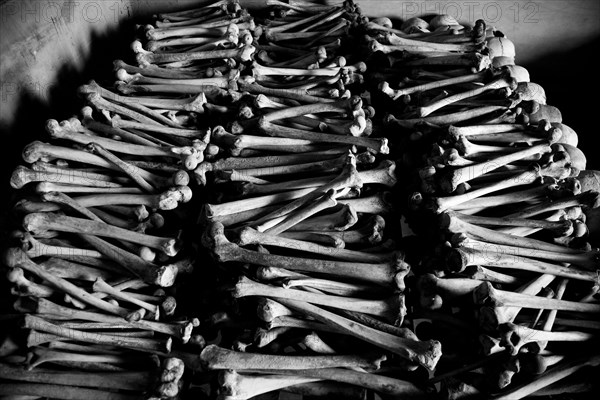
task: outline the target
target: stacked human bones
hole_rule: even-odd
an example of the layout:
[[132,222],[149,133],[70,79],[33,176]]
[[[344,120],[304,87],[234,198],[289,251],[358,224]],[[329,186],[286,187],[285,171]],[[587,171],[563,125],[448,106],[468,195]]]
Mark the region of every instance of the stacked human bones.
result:
[[533,394],[540,395],[590,389],[581,379],[559,381],[587,366],[600,363],[600,354],[588,351],[598,339],[598,270],[600,266],[598,242],[588,243],[596,226],[586,226],[586,214],[592,221],[599,205],[599,171],[586,171],[586,158],[577,147],[578,135],[562,121],[560,110],[546,103],[544,88],[531,81],[527,69],[515,64],[515,45],[499,32],[488,32],[481,20],[471,29],[462,27],[449,16],[439,15],[428,22],[416,17],[405,22],[399,30],[368,24],[369,34],[364,41],[367,51],[377,54],[381,70],[372,72],[373,81],[391,109],[385,122],[401,135],[402,163],[406,173],[405,201],[407,221],[424,242],[435,248],[412,267],[417,276],[414,302],[420,302],[421,314],[427,321],[416,330],[422,339],[439,339],[446,350],[433,382],[445,381],[445,394],[451,398],[466,396],[518,399]]
[[[93,108],[84,108],[81,119],[47,123],[49,133],[71,147],[31,144],[24,158],[33,165],[16,170],[14,182],[45,181],[36,187],[42,198],[22,201],[17,208],[27,213],[20,236],[25,246],[6,253],[12,279],[21,293],[35,299],[32,306],[19,299],[18,311],[38,313],[25,321],[36,339],[30,352],[37,357],[58,350],[71,353],[118,352],[114,345],[167,357],[170,335],[182,344],[164,362],[163,378],[154,383],[150,371],[132,373],[148,378],[134,388],[110,386],[124,396],[151,387],[153,396],[175,396],[181,384],[181,359],[194,374],[191,382],[214,382],[210,370],[221,370],[216,392],[223,398],[241,399],[280,389],[311,395],[364,397],[368,389],[384,395],[425,396],[424,389],[442,372],[459,365],[446,351],[432,381],[418,377],[419,370],[434,370],[449,339],[427,334],[424,327],[453,319],[449,305],[468,294],[507,296],[506,288],[522,293],[521,303],[489,308],[504,323],[526,305],[550,309],[566,301],[528,302],[557,276],[594,284],[596,273],[579,267],[595,267],[594,251],[568,251],[585,241],[585,223],[574,210],[568,223],[558,214],[543,222],[529,218],[547,211],[545,191],[562,198],[559,208],[574,207],[591,196],[568,196],[580,190],[571,165],[584,169],[567,127],[552,119],[557,112],[535,96],[541,88],[529,83],[524,68],[507,66],[515,54],[494,54],[497,40],[481,21],[465,29],[444,15],[429,21],[411,20],[399,31],[385,18],[368,21],[354,4],[323,6],[305,2],[266,1],[271,13],[259,21],[235,2],[222,2],[189,11],[160,15],[154,25],[139,27],[140,39],[132,44],[138,66],[116,61],[117,82],[111,90],[92,82],[79,90]],[[404,191],[396,185],[395,163],[388,158],[387,134],[397,147],[409,169],[419,168],[421,180],[408,221],[432,212],[417,210],[443,194],[482,193],[496,179],[519,177],[520,184],[538,184],[524,162],[539,161],[541,174],[557,180],[532,189],[528,201],[542,207],[506,221],[470,219],[497,203],[486,203],[459,209],[449,202],[468,203],[457,195],[435,202],[453,236],[454,249],[441,243],[435,257],[418,263],[418,290],[405,287],[404,278],[412,273],[392,236],[398,222],[389,204],[390,190]],[[239,301],[235,309],[208,299],[214,314],[193,332],[198,321],[166,316],[167,322],[150,320],[167,314],[171,299],[147,292],[149,285],[171,286],[177,273],[189,272],[190,256],[175,255],[183,213],[164,212],[190,200],[191,192],[187,185],[190,174],[207,201],[201,212],[202,242],[221,265],[219,283]],[[474,259],[481,241],[501,244],[498,253],[540,244],[520,238],[541,229],[562,230],[561,246],[551,243],[518,266],[544,276],[500,273],[489,266],[484,254]],[[524,359],[510,340],[500,342],[486,324],[489,340],[520,355],[494,364],[503,367],[504,382]],[[133,234],[134,225],[126,216],[148,218],[141,225],[149,230],[161,227],[163,213],[172,238]],[[377,64],[383,51],[392,65],[386,70],[368,70],[353,45],[364,34],[369,64]],[[487,139],[495,145],[471,144],[460,123],[471,119],[485,125],[475,144]],[[438,144],[425,169],[407,150],[434,142]],[[363,81],[374,84],[389,76],[379,89],[396,101],[383,102],[376,116],[370,100],[382,94],[375,87],[364,93]],[[103,336],[116,336],[125,328],[138,344],[151,340],[161,348],[133,347]],[[493,242],[488,231],[500,224],[521,227],[501,230],[502,238],[519,236],[518,242]],[[46,382],[13,366],[1,378]],[[199,355],[195,347],[219,329],[220,345],[209,345]],[[53,301],[61,290],[68,295],[60,306],[49,302],[37,289],[51,289]],[[547,271],[549,262],[539,260],[539,254],[573,265]],[[598,312],[596,304],[581,301],[566,310]],[[398,90],[391,89],[407,67],[416,73]],[[593,331],[551,338],[593,339]],[[574,324],[573,319],[544,317],[544,329],[557,321]],[[404,298],[407,293],[421,295],[421,308]],[[77,359],[113,368],[114,360]],[[386,118],[389,129],[375,122],[389,110],[397,117]],[[79,386],[91,373],[60,384]],[[431,321],[417,326],[418,337],[410,328],[420,316]],[[560,358],[560,351],[542,360],[547,365]],[[161,339],[139,339],[154,330]],[[516,325],[503,324],[506,339]],[[97,311],[74,311],[87,303]],[[48,388],[31,384],[32,395]],[[574,368],[597,361],[597,357],[577,363]],[[424,258],[407,250],[410,261]],[[443,308],[446,315],[423,310]],[[566,282],[555,288],[561,297]],[[499,94],[518,93],[507,100]],[[560,364],[548,371],[564,371]],[[81,346],[91,336],[93,345]]]
[[[79,90],[89,105],[81,109],[81,116],[62,121],[50,120],[46,124],[47,136],[24,147],[23,158],[25,164],[14,169],[10,184],[25,194],[15,207],[21,227],[13,232],[14,239],[21,244],[4,251],[3,262],[9,268],[7,277],[17,298],[13,308],[26,316],[14,319],[13,327],[26,329],[26,336],[16,329],[3,339],[0,394],[38,397],[92,399],[173,398],[183,386],[184,363],[172,354],[202,348],[202,337],[192,332],[199,322],[196,318],[188,318],[177,311],[176,291],[180,285],[176,279],[193,271],[194,251],[181,233],[192,192],[189,186],[191,171],[202,158],[208,139],[206,131],[197,128],[192,114],[182,115],[158,111],[156,105],[121,97],[91,81]],[[176,100],[168,104],[174,109]]]

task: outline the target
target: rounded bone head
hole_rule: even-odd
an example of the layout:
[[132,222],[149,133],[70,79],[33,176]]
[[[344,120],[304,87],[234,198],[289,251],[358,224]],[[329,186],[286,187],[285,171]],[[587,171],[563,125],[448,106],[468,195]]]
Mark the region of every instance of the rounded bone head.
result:
[[534,100],[541,104],[546,104],[546,95],[544,90],[542,86],[538,84],[531,82],[520,82],[517,87],[512,96],[518,96],[522,100],[529,101]]
[[590,191],[600,192],[600,171],[592,170],[582,170],[577,178],[581,186],[581,192],[585,192]]
[[15,189],[19,189],[26,185],[26,184],[30,182],[30,178],[33,172],[35,172],[24,166],[17,166],[13,172],[10,179],[10,185]]
[[46,147],[51,145],[39,141],[35,141],[30,143],[23,149],[22,156],[23,160],[28,163],[33,163],[39,160],[44,157],[43,150]]
[[529,73],[524,67],[516,65],[508,65],[504,67],[503,66],[502,70],[506,70],[512,78],[513,78],[519,83],[524,82],[528,82],[530,81],[530,77]]
[[504,66],[515,65],[515,59],[512,57],[500,56],[498,56],[491,59],[491,66],[494,68],[500,68]]
[[[171,180],[175,186],[187,187],[190,180],[189,175],[186,171],[182,170],[178,170],[171,176]],[[186,202],[191,198],[191,194],[186,192],[182,198],[187,200],[183,201]],[[197,164],[198,163],[192,165],[194,166],[189,170],[194,169]],[[189,159],[184,160],[187,162]]]
[[514,59],[516,57],[516,53],[514,43],[505,37],[492,37],[486,40],[490,58],[493,60],[496,57],[506,57]]
[[418,17],[412,17],[403,22],[400,29],[406,33],[427,32],[429,27],[429,23],[422,19]]
[[570,157],[571,165],[578,169],[582,171],[586,169],[587,161],[585,155],[581,150],[574,146],[568,145],[570,144],[561,143],[559,144],[552,145],[553,149],[560,149],[568,153],[569,157]]
[[559,129],[563,133],[559,141],[561,143],[565,143],[575,147],[577,147],[578,143],[578,135],[573,129],[566,125],[562,123],[556,122],[552,122],[551,126]]
[[429,23],[429,28],[436,29],[440,27],[447,26],[459,25],[458,21],[452,16],[447,14],[439,14],[432,18]]
[[11,268],[19,267],[21,264],[29,259],[25,252],[22,249],[15,247],[4,250],[2,260],[4,265]]
[[252,56],[254,53],[256,49],[254,46],[250,45],[244,45],[239,52],[239,57],[240,61],[245,62],[252,60]]
[[162,370],[160,378],[160,382],[169,382],[178,381],[183,376],[184,370],[184,364],[182,360],[178,358],[173,357],[169,357],[164,360],[162,364]]

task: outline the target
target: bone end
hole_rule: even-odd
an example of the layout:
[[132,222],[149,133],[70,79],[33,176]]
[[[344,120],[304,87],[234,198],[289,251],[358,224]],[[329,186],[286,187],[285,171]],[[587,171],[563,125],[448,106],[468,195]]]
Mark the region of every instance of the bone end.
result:
[[168,265],[166,266],[162,266],[157,268],[153,273],[152,282],[157,285],[161,287],[169,287],[173,285],[175,281],[178,271],[176,267],[172,265]]
[[18,166],[13,172],[10,179],[10,185],[15,189],[20,189],[28,183],[29,183],[28,176],[29,169],[23,166]]

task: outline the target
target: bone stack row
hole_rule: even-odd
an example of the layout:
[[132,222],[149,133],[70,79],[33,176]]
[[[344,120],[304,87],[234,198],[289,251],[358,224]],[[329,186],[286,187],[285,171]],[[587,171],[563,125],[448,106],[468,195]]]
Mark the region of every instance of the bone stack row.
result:
[[407,21],[399,29],[370,22],[365,24],[364,49],[370,57],[368,83],[389,112],[383,120],[397,134],[401,150],[399,172],[405,181],[403,211],[415,234],[413,247],[430,250],[424,254],[416,254],[413,272],[417,275],[412,294],[419,307],[414,316],[422,319],[415,332],[423,339],[439,339],[445,351],[431,383],[443,381],[442,393],[449,398],[522,398],[528,395],[588,390],[580,374],[561,381],[586,366],[599,364],[600,358],[592,349],[599,338],[598,269],[600,265],[595,219],[600,202],[599,171],[586,171],[586,158],[578,146],[577,134],[563,122],[559,109],[547,104],[543,87],[530,81],[528,70],[515,64],[515,46],[504,36],[478,20],[473,27],[461,25],[445,14],[425,21],[417,17]]
[[[352,32],[363,20],[357,7],[349,1],[342,6],[318,6],[307,3],[267,2],[276,6],[252,16],[231,2],[172,14],[162,14],[152,26],[139,27],[146,37],[134,43],[139,68],[122,64],[117,76],[124,81],[116,86],[122,94],[173,96],[201,91],[208,101],[204,106],[205,118],[201,122],[211,132],[203,159],[193,172],[208,201],[198,218],[203,229],[202,242],[223,271],[218,279],[224,288],[219,298],[228,295],[237,301],[211,305],[215,312],[200,327],[207,342],[219,331],[219,344],[207,346],[200,355],[200,365],[188,363],[196,372],[223,370],[216,388],[203,386],[212,395],[242,399],[279,389],[307,393],[327,393],[362,398],[369,391],[398,395],[423,395],[411,374],[415,369],[433,369],[442,352],[437,340],[421,341],[405,326],[404,279],[410,269],[389,232],[395,227],[390,199],[396,183],[394,162],[388,159],[388,141],[370,121],[375,113],[367,97],[360,97],[365,65],[351,48]],[[168,75],[186,72],[198,78],[164,79]]]
[[203,97],[165,99],[126,97],[93,81],[79,90],[88,105],[81,110],[81,115],[64,121],[49,120],[46,125],[47,137],[26,146],[22,153],[25,164],[15,168],[10,184],[22,198],[15,206],[17,218],[11,246],[3,255],[13,295],[17,297],[14,308],[17,313],[11,321],[11,332],[3,339],[0,368],[1,394],[59,398],[172,398],[182,389],[184,369],[182,359],[170,356],[180,352],[192,352],[204,346],[203,338],[193,331],[199,324],[198,319],[185,317],[177,308],[176,294],[181,286],[176,278],[192,273],[195,254],[183,231],[188,220],[192,191],[189,185],[192,172],[210,151],[208,131],[200,126],[196,119]]

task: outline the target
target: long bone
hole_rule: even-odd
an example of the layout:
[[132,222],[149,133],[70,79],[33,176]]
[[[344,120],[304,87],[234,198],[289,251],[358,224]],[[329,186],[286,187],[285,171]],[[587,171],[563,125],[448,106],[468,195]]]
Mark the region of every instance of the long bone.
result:
[[[488,243],[492,243],[499,246],[503,245],[512,247],[517,249],[505,249],[511,254],[515,254],[519,255],[524,252],[533,257],[544,257],[548,252],[555,253],[556,258],[564,257],[572,262],[583,265],[587,267],[593,267],[598,265],[598,256],[597,252],[591,252],[588,254],[579,250],[568,248],[536,239],[521,237],[516,237],[509,234],[503,233],[465,222],[456,217],[452,212],[445,212],[442,217],[442,226],[447,228],[454,233],[462,233],[470,239],[482,241]],[[524,249],[532,249],[518,252],[519,248]],[[502,246],[497,248],[502,250]],[[536,251],[541,252],[536,255]]]
[[[503,251],[498,245],[477,242],[472,246],[465,244],[458,248],[452,249],[447,259],[447,264],[450,269],[454,271],[460,271],[470,265],[479,265],[503,268],[516,269],[549,274],[562,277],[593,282],[597,281],[597,276],[595,272],[566,267],[548,262],[536,260],[525,256],[527,253],[521,248],[515,248],[516,252]],[[532,256],[537,256],[536,251],[532,251]],[[555,257],[550,257],[553,261],[557,261]]]
[[224,370],[219,375],[219,379],[220,387],[219,391],[221,397],[241,399],[248,399],[261,394],[286,388],[298,384],[320,381],[318,378],[296,377],[277,375],[255,375],[241,374],[233,370]]
[[179,79],[165,78],[147,77],[141,74],[130,75],[125,70],[119,70],[117,73],[117,78],[121,81],[131,84],[146,84],[169,85],[180,85],[215,86],[226,89],[231,86],[231,82],[236,80],[239,76],[239,70],[232,69],[227,76],[221,76],[209,78],[201,78],[193,79],[189,78]]
[[308,140],[319,143],[340,143],[348,145],[353,145],[370,149],[376,153],[388,154],[389,150],[386,138],[374,138],[358,136],[348,136],[310,131],[301,129],[286,127],[281,125],[277,125],[267,120],[263,116],[259,119],[258,124],[261,131],[269,136],[280,137],[295,139]]
[[597,367],[600,363],[600,355],[587,355],[568,360],[556,365],[545,373],[534,379],[511,388],[499,395],[495,396],[495,400],[516,400],[521,399],[560,380],[573,374],[579,370],[587,366],[592,366]]
[[[225,171],[219,171],[217,174],[218,178],[234,181],[242,181],[239,191],[239,195],[244,196],[254,194],[251,189],[253,185],[270,186],[268,183],[261,184],[250,182],[254,178],[258,178],[268,176],[279,176],[299,173],[314,172],[316,173],[340,170],[345,163],[346,155],[344,154],[336,158],[329,158],[323,161],[315,160],[312,162],[304,162],[301,164],[289,164],[278,166],[273,166]],[[288,190],[319,186],[324,184],[331,180],[334,176],[324,182],[318,185],[319,179],[313,179],[318,183],[313,185],[300,185],[296,187],[291,186]],[[266,191],[265,193],[259,192],[255,194],[268,194],[274,192]],[[284,190],[276,190],[275,192],[286,191]]]
[[136,56],[136,61],[141,65],[162,64],[172,62],[190,61],[214,59],[226,59],[231,58],[242,62],[249,61],[252,55],[256,50],[254,46],[250,45],[245,45],[244,47],[240,48],[220,50],[214,50],[186,53],[163,53],[157,54],[151,53],[143,54],[141,53]]
[[276,355],[243,353],[225,349],[215,345],[208,345],[200,354],[200,358],[204,366],[209,370],[224,369],[242,370],[257,369],[281,369],[295,369],[299,370],[344,367],[354,367],[378,369],[381,362],[385,360],[386,356],[376,355],[369,356],[347,355],[307,356],[286,356]]
[[403,295],[395,296],[385,300],[365,300],[357,298],[348,298],[340,296],[328,295],[317,293],[308,293],[301,290],[278,288],[252,281],[245,277],[241,277],[234,288],[233,295],[235,298],[250,296],[259,296],[280,298],[313,303],[330,307],[374,315],[384,318],[394,324],[399,325],[401,322],[406,312],[404,305]]
[[288,230],[291,231],[305,231],[309,230],[322,231],[327,231],[331,230],[336,231],[344,231],[358,222],[358,216],[356,210],[350,206],[346,205],[342,205],[338,209],[331,213],[312,217],[295,225]]
[[[190,188],[186,186],[171,187],[168,191],[161,194],[99,194],[74,197],[75,200],[84,207],[93,207],[104,206],[108,207],[124,205],[140,205],[162,210],[171,210],[176,208],[178,204],[188,202],[191,198],[192,193]],[[32,212],[48,212],[61,210],[59,205],[54,203],[41,203],[39,207],[36,204],[24,202],[20,205],[23,211]]]
[[507,218],[529,218],[546,212],[564,209],[568,207],[576,207],[580,206],[584,208],[595,208],[599,203],[599,193],[594,191],[588,191],[576,195],[568,196],[555,200],[546,200],[540,204],[536,204],[505,216]]
[[292,88],[281,89],[268,87],[263,86],[255,82],[254,78],[248,77],[241,77],[238,81],[238,85],[240,90],[248,92],[252,94],[262,94],[270,96],[285,98],[299,101],[305,103],[327,103],[337,101],[334,99],[310,95],[308,90],[304,89],[300,89],[296,90]]
[[172,264],[161,266],[152,263],[145,260],[140,257],[90,234],[79,235],[94,248],[108,258],[148,283],[154,284],[163,287],[172,286],[179,270],[177,264]]
[[341,330],[350,335],[396,354],[409,361],[417,363],[429,369],[433,369],[437,363],[441,355],[441,346],[439,342],[431,340],[429,341],[422,341],[411,339],[407,339],[379,331],[335,314],[314,305],[308,303],[286,299],[278,300],[284,305],[290,308],[298,310],[307,315],[317,320]]
[[385,286],[394,285],[400,289],[404,287],[404,277],[408,272],[409,268],[407,264],[402,261],[400,256],[386,263],[376,264],[357,263],[299,258],[260,253],[242,248],[228,241],[224,234],[224,226],[219,223],[213,223],[205,232],[202,239],[203,243],[212,250],[215,257],[221,262],[234,261],[243,262],[270,267],[270,266],[284,268],[296,271],[312,272],[326,275],[343,277],[375,283]]
[[255,25],[252,19],[246,21],[243,19],[235,19],[227,21],[227,20],[214,21],[209,24],[191,25],[187,26],[189,22],[186,22],[186,26],[177,26],[159,27],[147,30],[146,35],[147,39],[152,40],[160,40],[172,37],[191,36],[207,36],[217,38],[228,32],[234,33],[245,30],[254,30]]
[[169,323],[152,321],[141,319],[137,321],[127,321],[119,317],[88,311],[75,309],[56,304],[46,299],[39,298],[34,300],[32,304],[20,305],[17,307],[24,307],[29,312],[36,313],[47,319],[56,320],[62,319],[69,320],[81,320],[91,322],[105,323],[114,325],[121,324],[130,328],[148,330],[162,333],[182,339],[185,343],[189,338],[193,327],[193,322],[179,323]]
[[246,199],[220,204],[205,204],[205,214],[210,218],[251,210],[292,200],[299,198],[315,190],[312,188],[305,188],[276,194]]
[[217,127],[212,131],[211,140],[222,146],[226,146],[231,149],[232,153],[235,155],[243,149],[253,149],[279,151],[294,152],[304,152],[303,146],[308,146],[314,144],[315,140],[292,138],[275,138],[243,134],[241,135],[234,135],[227,132],[221,127]]
[[154,67],[150,67],[142,68],[125,63],[123,60],[113,60],[113,68],[115,72],[122,69],[131,74],[135,74],[139,73],[148,76],[163,78],[183,79],[188,78],[193,78],[198,75],[190,72],[173,69]]
[[[483,306],[480,308],[478,318],[480,326],[485,330],[490,331],[495,331],[500,324],[506,322],[513,322],[524,307],[520,306],[513,306],[494,305],[490,306]],[[549,274],[543,274],[536,277],[530,281],[515,289],[513,293],[518,294],[534,296],[545,296],[545,298],[551,297],[551,293],[545,289],[557,278],[553,275]]]
[[516,86],[517,82],[515,78],[511,76],[502,77],[491,82],[479,88],[455,94],[418,108],[418,113],[420,117],[425,117],[439,109],[459,101],[482,94],[490,90],[496,90],[505,88],[509,88],[509,90],[513,90]]
[[276,110],[266,114],[263,117],[265,121],[272,122],[278,120],[307,115],[322,113],[335,113],[345,115],[359,110],[362,105],[362,101],[359,96],[354,96],[349,99],[339,100],[331,102],[301,105],[299,106]]
[[94,233],[98,235],[120,239],[150,247],[161,251],[168,255],[173,256],[177,254],[177,240],[170,238],[162,238],[130,231],[125,229],[112,226],[102,222],[85,220],[85,219],[64,216],[60,216],[48,213],[33,213],[28,215],[24,218],[23,225],[28,231],[38,232],[37,231],[53,230],[65,232],[80,233]]
[[30,258],[35,258],[45,256],[55,257],[63,259],[73,259],[79,256],[83,256],[89,258],[95,258],[99,259],[104,258],[102,254],[94,250],[65,246],[52,245],[41,242],[28,233],[20,233],[22,248]]
[[481,305],[488,304],[493,304],[498,306],[502,306],[530,308],[540,308],[552,310],[559,310],[580,312],[589,313],[600,313],[600,305],[596,304],[581,303],[573,301],[550,299],[518,293],[509,292],[493,288],[489,282],[484,282],[473,292],[473,296],[476,303]]
[[[197,45],[198,47],[193,48],[193,51],[200,51],[213,49],[237,47],[239,40],[239,35],[232,31],[228,31],[218,38],[214,37],[178,37],[156,41],[152,40],[147,42],[146,47],[149,51],[156,53],[166,52],[170,52],[169,47],[180,46],[188,46]],[[143,71],[138,72],[143,74]]]
[[50,133],[53,138],[69,140],[79,144],[86,145],[91,142],[98,144],[108,150],[120,153],[142,156],[151,156],[175,158],[181,158],[184,162],[188,159],[189,153],[193,152],[197,153],[197,163],[203,162],[202,152],[207,145],[199,140],[194,140],[193,145],[184,147],[173,147],[168,149],[163,147],[149,146],[138,145],[101,137],[82,134],[65,128],[64,126],[60,126],[56,120],[48,120],[46,124],[46,128]]
[[15,381],[41,383],[49,383],[68,386],[78,386],[96,388],[131,390],[142,391],[147,389],[153,382],[153,377],[151,372],[143,371],[112,373],[91,373],[76,371],[61,371],[37,368],[32,371],[27,371],[24,367],[1,363],[0,366],[0,378]]
[[[25,147],[22,154],[24,162],[33,163],[42,159],[62,159],[96,166],[113,170],[121,170],[103,158],[84,151],[49,144],[37,141],[34,141]],[[162,180],[162,178],[150,172],[139,169],[139,173],[143,179],[152,182],[156,182]]]
[[176,138],[201,139],[206,136],[206,132],[201,130],[181,128],[177,128],[160,125],[155,125],[137,122],[136,121],[126,120],[123,119],[117,114],[111,118],[111,126],[117,128],[132,129],[174,136]]
[[324,210],[337,206],[337,202],[335,198],[336,194],[334,190],[328,190],[324,195],[312,202],[298,209],[296,209],[287,214],[264,222],[256,226],[257,231],[273,235],[277,235],[287,230],[314,215]]
[[140,396],[128,394],[87,388],[55,384],[37,383],[4,383],[0,388],[0,394],[4,397],[23,400],[24,399],[28,400],[41,398],[49,396],[53,398],[72,399],[81,399],[112,400],[135,400]]
[[[559,179],[564,179],[570,176],[574,172],[571,168],[565,165],[564,159],[557,163],[551,162],[541,167],[537,165],[532,166],[531,170],[522,173],[516,176],[505,179],[462,194],[448,197],[439,197],[434,199],[433,209],[439,213],[463,203],[476,199],[487,194],[517,186],[527,185],[533,183],[540,177],[545,177]],[[458,178],[458,182],[463,179],[456,174],[451,176]],[[509,217],[525,217],[523,216],[514,214]],[[490,168],[494,168],[497,164],[492,164]]]
[[36,368],[40,365],[47,362],[73,362],[96,363],[100,364],[104,363],[115,364],[122,364],[127,362],[123,356],[117,355],[103,355],[97,354],[93,355],[89,354],[78,354],[41,348],[42,347],[37,347],[28,353],[28,358],[29,358],[27,366],[28,370],[32,370]]
[[460,276],[482,281],[488,281],[494,283],[504,284],[510,286],[517,284],[522,280],[512,275],[499,272],[484,267],[480,265],[472,265],[474,266],[469,266],[459,273]]
[[41,318],[31,315],[25,315],[24,327],[50,333],[73,340],[112,346],[116,346],[140,350],[149,352],[168,353],[170,350],[172,340],[169,338],[165,341],[161,341],[153,339],[149,339],[119,336],[114,336],[89,332],[80,331],[67,328],[63,328],[57,325],[51,323]]
[[271,234],[262,233],[249,227],[244,227],[239,233],[239,238],[238,245],[243,246],[251,244],[259,244],[303,251],[320,255],[340,260],[373,263],[383,262],[388,259],[391,255],[387,254],[381,255],[377,254],[373,254],[350,250],[333,248],[314,244],[298,240],[290,239]]
[[155,192],[155,188],[141,176],[142,169],[126,162],[122,160],[100,145],[92,141],[85,148],[94,153],[99,155],[121,170],[128,176],[140,187],[146,192],[151,193]]
[[103,136],[116,138],[120,138],[128,142],[148,146],[158,146],[165,145],[166,143],[141,132],[132,132],[117,128],[102,122],[95,121],[91,116],[92,111],[91,107],[87,106],[82,109],[82,113],[84,113],[84,118],[81,120],[85,129],[77,130],[83,133],[94,134],[99,133]]
[[282,284],[285,289],[297,287],[315,289],[325,293],[341,296],[349,296],[347,297],[359,296],[363,294],[373,294],[376,290],[380,290],[380,288],[374,289],[374,287],[362,284],[356,284],[323,279],[304,277],[298,277],[296,278],[288,278],[284,279]]
[[452,210],[461,211],[467,209],[490,208],[503,205],[521,203],[521,202],[530,203],[538,202],[551,195],[553,190],[558,190],[559,186],[552,184],[543,184],[545,185],[536,186],[529,189],[518,191],[509,192],[504,194],[478,197],[452,207]]
[[459,184],[481,176],[503,166],[530,156],[534,155],[547,153],[551,151],[550,146],[545,144],[541,144],[530,148],[494,158],[484,162],[452,170],[439,184],[446,193],[450,193],[454,192]]
[[[89,168],[84,168],[78,169],[71,167],[62,167],[41,161],[37,161],[31,164],[31,170],[38,172],[45,172],[49,174],[54,174],[72,177],[75,179],[86,178],[93,181],[111,181],[122,184],[130,182],[128,178],[111,172],[107,173],[97,172]],[[45,179],[49,181],[53,179]]]
[[154,305],[146,302],[135,297],[136,296],[129,295],[125,292],[114,288],[110,285],[100,278],[97,278],[93,285],[93,290],[96,292],[101,292],[111,296],[113,298],[131,303],[136,305],[148,311],[154,315],[155,320],[158,320],[160,315],[160,309],[158,305]]
[[86,101],[99,111],[104,110],[114,113],[122,115],[144,124],[161,126],[161,124],[157,121],[129,108],[110,102],[102,97],[99,92],[96,91],[85,93]]
[[[363,388],[371,389],[382,394],[411,398],[419,398],[424,395],[422,391],[410,382],[377,374],[360,372],[339,368],[325,368],[327,369],[299,370],[255,370],[255,372],[272,374],[277,373],[289,375],[302,376],[348,383]],[[289,387],[290,390],[294,387]]]
[[[439,65],[448,66],[448,65],[469,67],[474,69],[478,72],[486,69],[491,65],[491,61],[487,55],[483,55],[479,53],[472,53],[456,54],[448,53],[450,54],[433,57],[428,57],[404,62],[403,65],[413,67],[418,67],[434,65]],[[380,88],[384,93],[387,91],[383,88]]]
[[349,153],[346,164],[339,175],[326,184],[312,190],[308,190],[308,192],[302,196],[278,209],[255,221],[255,225],[259,225],[269,220],[283,216],[292,212],[318,198],[331,190],[335,191],[347,188],[362,188],[362,183],[358,175],[356,168],[356,157]]
[[398,99],[402,96],[411,94],[417,92],[425,91],[463,83],[476,82],[480,81],[485,78],[488,72],[486,71],[482,71],[477,73],[435,81],[424,84],[395,90],[389,88],[389,84],[383,82],[379,85],[379,89],[389,96],[394,100]]
[[400,37],[391,33],[385,34],[385,39],[389,44],[383,44],[372,38],[368,38],[368,42],[367,45],[370,52],[372,53],[380,51],[386,54],[398,51],[421,52],[445,52],[449,51],[454,52],[476,52],[481,46],[463,43],[459,44],[452,44],[428,42],[417,41]]
[[100,187],[77,185],[63,184],[43,181],[37,183],[35,186],[35,192],[42,195],[52,192],[74,193],[87,194],[95,193],[102,194],[141,194],[143,190],[138,187]]
[[97,180],[90,173],[90,177],[65,174],[61,172],[50,172],[33,170],[23,166],[18,166],[13,172],[11,176],[10,183],[13,188],[19,189],[31,182],[49,182],[62,184],[108,188],[118,188],[124,186],[120,183],[109,180],[111,177],[105,174],[106,180]]
[[[255,61],[252,64],[252,69],[253,73],[259,76],[334,76],[338,74],[339,68],[323,68],[309,69],[272,67],[262,66]],[[362,62],[354,66],[345,66],[345,68],[350,71],[355,71],[364,72],[366,69],[366,65]]]
[[385,117],[384,122],[388,125],[394,125],[403,128],[413,128],[420,124],[430,124],[442,126],[451,125],[464,122],[472,119],[495,114],[499,111],[504,111],[508,110],[505,106],[489,105],[469,109],[462,111],[453,112],[448,114],[406,119],[396,119],[393,115],[389,114]]
[[14,267],[19,267],[31,273],[48,282],[53,286],[63,291],[73,297],[83,302],[91,305],[101,310],[124,317],[129,316],[129,311],[104,301],[93,296],[84,290],[64,279],[56,276],[40,268],[37,264],[30,260],[28,256],[21,250],[16,248],[10,248],[5,252],[4,257],[5,266]]
[[463,221],[469,223],[488,227],[507,226],[538,228],[549,230],[557,235],[561,235],[565,236],[571,234],[573,230],[573,223],[569,220],[554,221],[538,220],[523,218],[507,218],[474,216],[452,211],[451,213]]
[[111,280],[118,274],[122,274],[122,271],[116,272],[109,269],[106,270],[72,262],[54,257],[51,257],[46,260],[38,264],[40,268],[60,278],[74,279],[88,281],[92,281],[98,277],[105,279]]
[[[319,177],[307,178],[265,185],[260,185],[249,183],[244,185],[243,192],[245,195],[266,194],[289,190],[298,189],[308,187],[322,186],[333,179],[336,176],[328,175]],[[382,184],[386,186],[391,187],[395,185],[397,181],[394,173],[395,169],[395,163],[389,160],[385,160],[381,162],[377,168],[362,171],[358,171],[359,179],[365,184]]]
[[[280,234],[280,236],[293,239],[321,242],[325,240],[325,244],[330,242],[325,239],[319,237],[324,236],[334,239],[334,243],[340,242],[344,244],[376,244],[381,242],[383,238],[383,230],[385,226],[384,219],[378,215],[374,215],[367,225],[362,226],[355,230],[328,231],[315,230],[311,232],[310,227],[304,228],[308,230],[298,231],[291,230]],[[314,238],[313,235],[321,235]]]

